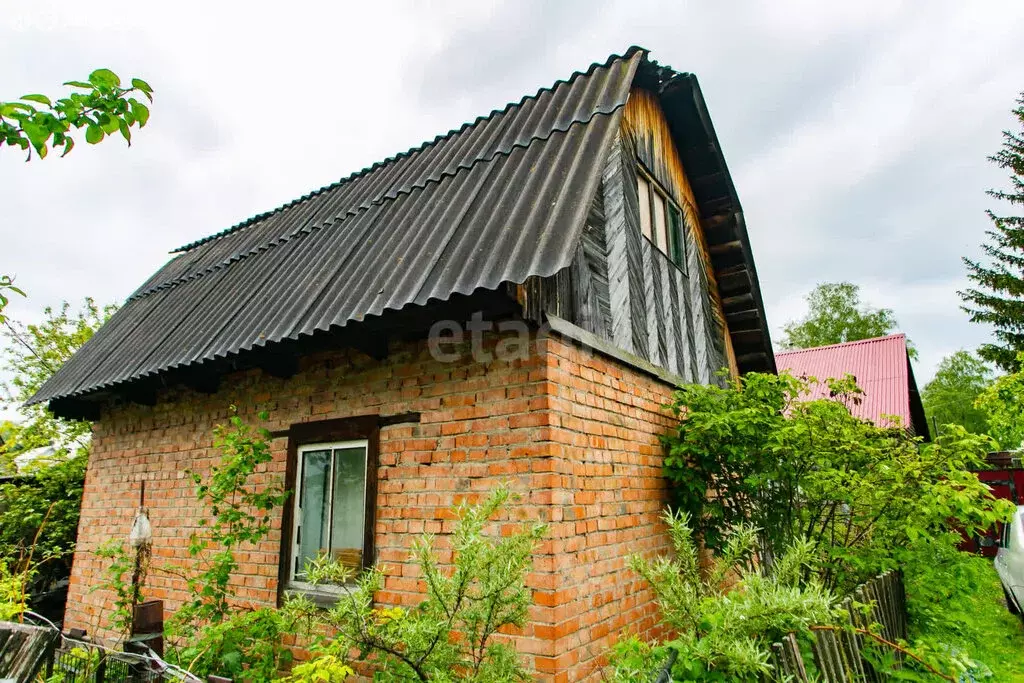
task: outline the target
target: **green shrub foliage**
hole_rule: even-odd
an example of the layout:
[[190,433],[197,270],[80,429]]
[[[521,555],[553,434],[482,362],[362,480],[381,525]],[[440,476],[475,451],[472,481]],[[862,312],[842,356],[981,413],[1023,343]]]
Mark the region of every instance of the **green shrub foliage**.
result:
[[[191,535],[188,551],[195,563],[189,568],[161,566],[152,569],[179,575],[187,581],[189,597],[167,623],[168,661],[201,676],[216,675],[257,683],[275,680],[279,672],[290,663],[292,655],[284,641],[289,634],[295,634],[297,626],[291,614],[274,608],[253,609],[237,601],[231,578],[239,566],[236,553],[262,541],[269,532],[273,513],[287,500],[287,493],[277,484],[256,485],[253,478],[271,459],[269,431],[246,423],[232,408],[228,424],[217,426],[214,431],[214,445],[222,452],[222,458],[206,477],[194,472],[189,473],[196,485],[196,494],[211,516],[201,521],[203,532]],[[113,587],[120,603],[141,598],[141,593],[133,595],[123,586],[125,563],[121,553],[110,552],[107,556],[112,558],[111,574],[123,583],[121,588]]]
[[807,634],[809,625],[833,623],[833,596],[810,571],[814,564],[814,549],[808,541],[797,541],[777,556],[771,568],[754,562],[758,534],[754,528],[743,523],[724,535],[719,552],[702,566],[699,545],[695,538],[690,516],[685,511],[665,514],[675,554],[651,560],[633,555],[629,565],[649,582],[656,594],[663,622],[677,635],[674,640],[654,648],[628,638],[617,646],[612,656],[615,680],[628,681],[645,679],[671,647],[679,654],[672,668],[674,681],[758,681],[770,672],[770,645],[792,631]]
[[978,397],[977,406],[988,413],[990,434],[995,438],[999,448],[1007,450],[1024,450],[1024,351],[1016,357],[1020,369],[1016,372],[999,377]]
[[0,560],[0,621],[17,621],[26,608],[26,585],[30,570],[26,571],[12,570],[5,561]]
[[31,560],[32,568],[32,579],[28,589],[30,594],[46,590],[57,581],[70,575],[70,569],[76,540],[87,458],[85,452],[38,469],[34,475],[24,480],[0,484],[0,559],[16,567]]
[[821,579],[827,587],[843,592],[883,570],[900,565],[903,549],[920,538],[931,538],[957,526],[971,532],[1007,518],[1012,508],[1007,501],[997,500],[969,469],[983,466],[983,457],[992,447],[991,439],[951,425],[935,443],[924,443],[898,426],[879,426],[851,415],[849,409],[862,395],[851,377],[829,381],[832,399],[800,400],[815,379],[751,373],[725,388],[691,384],[676,393],[672,407],[680,423],[667,438],[666,474],[671,482],[676,507],[690,513],[698,538],[714,551],[725,547],[725,531],[739,524],[752,524],[758,529],[768,558],[803,538],[822,558]]
[[412,551],[428,590],[425,599],[414,607],[374,607],[374,594],[384,588],[385,569],[374,567],[355,579],[348,570],[325,557],[306,568],[311,583],[332,587],[340,593],[336,604],[328,611],[317,610],[308,599],[299,596],[289,601],[288,610],[313,621],[331,637],[321,637],[313,647],[314,657],[308,664],[296,667],[292,681],[341,680],[350,651],[356,651],[376,667],[376,680],[492,683],[531,680],[512,645],[493,638],[503,628],[524,626],[532,599],[524,577],[532,565],[532,553],[545,531],[544,525],[531,525],[509,535],[497,536],[487,533],[492,520],[512,494],[501,486],[479,505],[461,504],[456,510],[456,526],[450,538],[452,555],[450,566],[441,565],[433,536],[427,535],[416,543]]
[[[110,306],[101,308],[87,297],[77,312],[66,301],[58,308],[44,308],[42,322],[26,325],[14,320],[0,318],[0,335],[6,344],[0,360],[0,372],[8,377],[0,385],[0,408],[16,409],[21,419],[18,423],[0,423],[0,474],[20,474],[22,478],[0,485],[0,559],[13,566],[20,566],[31,558],[32,565],[30,593],[35,594],[53,587],[54,583],[69,576],[77,531],[89,443],[90,422],[57,419],[44,404],[24,407],[25,403],[79,347],[87,341],[114,309]],[[18,473],[13,465],[16,457],[47,447],[52,448],[52,454],[29,463]]]

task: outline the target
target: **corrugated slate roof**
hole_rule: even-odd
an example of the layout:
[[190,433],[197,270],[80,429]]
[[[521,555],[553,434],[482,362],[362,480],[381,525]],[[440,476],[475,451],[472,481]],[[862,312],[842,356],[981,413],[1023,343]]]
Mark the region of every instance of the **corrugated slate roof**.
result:
[[191,243],[132,294],[122,308],[32,397],[32,403],[79,395],[197,363],[233,355],[274,342],[294,339],[409,306],[554,273],[570,264],[592,198],[600,181],[600,162],[607,154],[639,64],[646,56],[639,47],[562,81],[427,143],[208,238]]
[[888,424],[883,415],[898,415],[903,426],[914,427],[917,432],[927,436],[926,425],[922,427],[913,402],[920,403],[909,360],[905,334],[895,335],[798,350],[776,353],[776,362],[779,372],[788,371],[795,376],[814,377],[821,381],[812,389],[809,399],[829,398],[829,390],[824,380],[852,374],[863,391],[862,403],[850,407],[853,415],[881,424]]
[[570,264],[631,88],[638,85],[658,93],[695,193],[732,341],[741,370],[773,371],[774,358],[742,212],[696,78],[648,60],[644,49],[634,47],[449,133],[216,234],[181,247],[173,258],[131,295],[123,307],[29,401],[51,401],[50,407],[61,414],[84,416],[79,398],[101,397],[104,389],[145,389],[145,379],[203,364],[203,373],[263,347],[271,355],[278,343],[294,342],[392,311],[439,302],[453,302],[457,296],[498,291],[503,283],[521,283],[533,276],[549,276]]

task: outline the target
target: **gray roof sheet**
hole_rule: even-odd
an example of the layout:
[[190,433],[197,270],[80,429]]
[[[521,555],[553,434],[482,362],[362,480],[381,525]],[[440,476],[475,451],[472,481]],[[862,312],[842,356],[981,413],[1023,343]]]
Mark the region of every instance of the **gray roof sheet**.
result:
[[570,264],[591,199],[600,180],[600,163],[607,153],[644,51],[633,47],[623,56],[613,55],[608,60],[434,140],[217,234],[182,247],[173,259],[146,281],[111,319],[32,397],[32,403],[81,395],[189,365],[230,356],[276,342],[292,340],[408,306],[555,273]]

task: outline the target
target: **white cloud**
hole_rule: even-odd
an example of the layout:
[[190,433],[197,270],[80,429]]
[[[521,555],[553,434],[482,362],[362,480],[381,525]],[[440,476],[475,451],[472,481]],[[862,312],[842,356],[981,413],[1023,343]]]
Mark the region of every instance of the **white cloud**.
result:
[[102,301],[121,300],[165,260],[170,249],[268,209],[449,129],[635,43],[649,47],[658,61],[698,74],[744,206],[773,330],[801,312],[800,297],[818,281],[844,279],[862,283],[870,303],[891,306],[921,351],[919,381],[945,352],[980,342],[986,332],[967,323],[954,294],[964,278],[958,255],[976,252],[986,226],[984,189],[1003,180],[984,158],[996,150],[1015,94],[1024,87],[1023,2],[895,2],[829,3],[789,0],[774,3],[630,2],[419,3],[211,2],[144,3],[110,0],[97,8],[47,0],[8,7],[0,18],[0,96],[59,91],[59,83],[101,65],[148,79],[157,90],[151,125],[137,134],[131,150],[116,142],[77,150],[69,157],[24,165],[11,150],[0,151],[0,177],[4,178],[0,272],[15,272],[32,298],[13,305],[13,314],[32,318],[43,305],[92,294]]

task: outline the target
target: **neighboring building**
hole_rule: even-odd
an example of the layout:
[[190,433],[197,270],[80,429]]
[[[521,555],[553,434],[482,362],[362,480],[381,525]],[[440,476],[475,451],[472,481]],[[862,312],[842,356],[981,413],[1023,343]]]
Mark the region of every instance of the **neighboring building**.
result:
[[795,376],[813,377],[819,380],[809,398],[828,398],[829,392],[825,379],[841,378],[848,374],[853,375],[863,392],[861,403],[849,406],[852,414],[884,426],[893,422],[885,416],[897,416],[902,425],[928,441],[930,434],[920,395],[915,380],[904,334],[895,334],[889,336],[777,353],[776,360],[779,372],[788,371]]
[[[628,554],[669,550],[659,513],[668,500],[659,437],[673,424],[664,407],[678,383],[723,381],[715,372],[774,371],[774,359],[742,212],[695,76],[657,65],[641,48],[634,48],[416,148],[177,251],[34,397],[60,415],[96,421],[66,624],[95,631],[111,596],[88,589],[99,581],[103,563],[89,552],[108,537],[126,538],[144,480],[157,561],[187,563],[186,540],[202,516],[184,469],[205,472],[217,457],[210,432],[234,403],[246,420],[267,409],[275,459],[267,473],[298,492],[267,540],[247,555],[235,580],[241,597],[251,604],[274,604],[285,589],[303,590],[302,562],[323,549],[352,564],[385,563],[390,569],[381,604],[415,603],[423,588],[407,552],[420,533],[450,531],[450,505],[508,480],[522,496],[507,517],[551,523],[529,579],[535,600],[518,649],[544,680],[596,680],[598,661],[625,628],[649,636],[657,633],[654,596],[625,565]],[[174,608],[186,594],[181,580],[153,571],[146,593]]]

